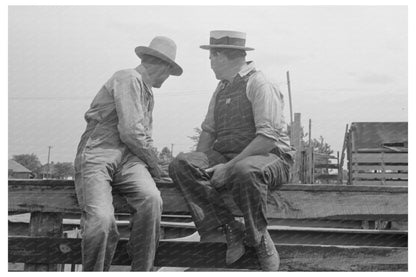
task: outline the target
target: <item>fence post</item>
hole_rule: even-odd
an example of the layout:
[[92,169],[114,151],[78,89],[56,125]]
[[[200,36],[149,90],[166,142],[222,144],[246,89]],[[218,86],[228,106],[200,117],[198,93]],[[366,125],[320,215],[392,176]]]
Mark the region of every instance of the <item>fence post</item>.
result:
[[[30,218],[29,235],[35,237],[55,237],[59,238],[62,237],[63,230],[62,225],[62,213],[38,212],[32,212]],[[26,271],[58,271],[58,264],[25,264],[24,269]]]
[[300,179],[301,159],[301,153],[302,149],[301,141],[302,137],[301,122],[301,114],[299,113],[295,113],[294,115],[294,119],[293,126],[291,126],[291,143],[296,149],[295,159],[294,164],[292,170],[292,180],[291,182],[296,184],[299,183]]

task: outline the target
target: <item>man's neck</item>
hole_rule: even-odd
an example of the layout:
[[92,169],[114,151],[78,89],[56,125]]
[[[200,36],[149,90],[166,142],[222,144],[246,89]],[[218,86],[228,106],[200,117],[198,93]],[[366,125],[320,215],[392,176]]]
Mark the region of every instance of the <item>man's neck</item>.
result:
[[135,68],[141,74],[143,82],[150,88],[152,88],[152,80],[147,69],[146,68],[143,64],[141,64]]
[[228,81],[231,82],[233,81],[235,77],[241,70],[246,64],[246,61],[243,59],[235,59],[237,60],[230,61],[229,67],[226,71],[226,75],[223,79]]

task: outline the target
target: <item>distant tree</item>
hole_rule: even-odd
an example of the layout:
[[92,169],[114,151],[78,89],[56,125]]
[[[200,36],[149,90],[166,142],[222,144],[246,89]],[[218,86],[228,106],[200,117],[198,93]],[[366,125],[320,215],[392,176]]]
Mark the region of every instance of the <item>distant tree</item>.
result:
[[194,128],[194,130],[195,134],[192,136],[188,136],[188,138],[190,138],[193,142],[194,143],[190,150],[193,151],[195,151],[197,147],[197,145],[199,141],[200,136],[202,132],[201,128],[198,127]]
[[332,150],[330,145],[323,140],[325,139],[321,136],[320,135],[319,140],[315,139],[313,139],[312,144],[313,147],[315,152],[321,153],[329,155],[333,154],[334,151]]
[[75,172],[74,168],[73,163],[69,162],[58,162],[54,164],[53,165],[53,177],[59,179],[65,179],[69,177],[70,177],[74,178]]
[[42,165],[38,158],[36,154],[32,153],[33,154],[25,154],[13,155],[12,159],[19,163],[25,167],[33,172],[37,177],[41,177],[41,173]]
[[165,146],[166,147],[162,148],[161,153],[160,151],[158,158],[159,156],[159,161],[162,163],[167,163],[173,160],[172,154],[169,148]]

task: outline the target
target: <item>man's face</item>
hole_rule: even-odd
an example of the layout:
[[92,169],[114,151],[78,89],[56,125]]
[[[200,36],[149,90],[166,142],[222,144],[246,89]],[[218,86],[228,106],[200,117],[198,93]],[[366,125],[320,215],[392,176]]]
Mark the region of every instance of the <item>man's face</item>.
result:
[[162,85],[170,75],[170,67],[169,65],[161,64],[156,66],[156,73],[155,75],[156,77],[153,83],[153,87],[158,88],[160,88]]
[[226,64],[228,60],[227,59],[222,53],[215,53],[215,54],[211,51],[210,50],[210,55],[209,57],[211,65],[211,67],[216,77],[216,79],[221,80],[223,79],[226,71]]

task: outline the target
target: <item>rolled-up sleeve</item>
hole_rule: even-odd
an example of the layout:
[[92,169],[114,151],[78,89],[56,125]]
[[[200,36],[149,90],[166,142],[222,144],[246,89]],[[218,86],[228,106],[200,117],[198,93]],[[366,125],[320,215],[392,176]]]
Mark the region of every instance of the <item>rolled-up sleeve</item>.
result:
[[283,98],[277,86],[269,81],[261,82],[254,81],[248,86],[247,95],[252,104],[256,131],[256,135],[262,135],[278,142],[282,131],[285,128],[283,116]]
[[130,151],[140,158],[150,166],[151,166],[156,162],[152,148],[152,139],[147,134],[144,122],[146,120],[142,106],[143,96],[142,98],[143,89],[142,85],[135,76],[128,75],[120,78],[114,78],[111,83],[118,120],[118,129],[122,142],[126,144]]

